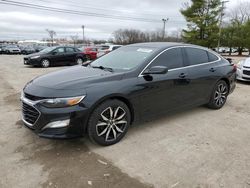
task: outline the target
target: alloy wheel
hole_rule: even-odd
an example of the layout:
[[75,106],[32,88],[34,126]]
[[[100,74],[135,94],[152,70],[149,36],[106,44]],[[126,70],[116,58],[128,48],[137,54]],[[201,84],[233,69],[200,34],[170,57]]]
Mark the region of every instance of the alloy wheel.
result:
[[45,59],[46,60],[42,60],[42,67],[46,67],[44,68],[49,67],[50,63],[49,60]]
[[100,118],[96,126],[96,132],[98,137],[102,137],[104,138],[106,142],[111,142],[116,140],[126,129],[126,127],[128,123],[126,117],[126,111],[121,107],[119,106],[115,108],[110,107],[106,108],[100,115]]
[[77,64],[82,64],[83,62],[82,58],[77,58]]
[[223,83],[219,84],[215,92],[214,100],[216,105],[219,106],[223,106],[225,104],[228,92],[228,90],[227,86]]

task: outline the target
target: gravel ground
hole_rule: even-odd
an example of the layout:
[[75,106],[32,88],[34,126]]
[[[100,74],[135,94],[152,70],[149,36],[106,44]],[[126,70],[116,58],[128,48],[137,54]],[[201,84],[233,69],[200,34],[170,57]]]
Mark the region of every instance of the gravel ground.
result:
[[[20,92],[26,82],[39,75],[67,67],[48,68],[48,69],[25,67],[22,61],[22,56],[16,56],[0,55],[0,171],[0,187],[6,188],[15,187],[22,188],[31,187],[108,187],[130,188],[151,187],[163,188],[182,187],[207,187],[246,188],[250,186],[250,84],[244,83],[238,83],[235,92],[229,96],[228,101],[223,109],[215,111],[203,107],[199,107],[174,114],[134,126],[130,129],[126,137],[118,144],[108,147],[102,147],[91,144],[86,137],[72,140],[51,140],[39,138],[29,130],[22,126],[21,120],[20,101],[19,103]],[[234,57],[235,62],[240,60]]]

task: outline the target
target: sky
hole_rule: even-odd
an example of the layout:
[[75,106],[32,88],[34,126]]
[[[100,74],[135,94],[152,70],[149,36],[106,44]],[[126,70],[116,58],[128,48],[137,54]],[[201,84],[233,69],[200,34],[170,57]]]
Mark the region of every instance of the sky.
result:
[[[171,34],[171,32],[185,28],[186,24],[185,20],[180,13],[180,10],[185,2],[189,2],[191,0],[63,0],[12,0],[21,3],[28,3],[37,5],[69,10],[81,12],[81,15],[77,14],[70,14],[59,12],[34,9],[10,5],[0,4],[0,40],[13,40],[36,39],[49,38],[46,29],[54,30],[57,34],[57,38],[69,38],[76,35],[80,38],[82,38],[82,30],[81,26],[85,25],[85,37],[89,39],[107,39],[111,38],[114,31],[118,29],[139,29],[143,31],[155,31],[163,28],[162,18],[169,18],[169,20],[166,24],[166,29],[167,33]],[[227,8],[231,9],[237,5],[241,0],[230,0],[227,4]],[[91,15],[93,16],[86,16],[86,13]],[[150,22],[140,21],[142,20],[146,20]],[[124,18],[129,19],[131,20],[124,20]],[[105,18],[103,17],[113,17],[111,18]],[[1,3],[5,0],[0,0]],[[113,19],[114,17],[120,19]]]

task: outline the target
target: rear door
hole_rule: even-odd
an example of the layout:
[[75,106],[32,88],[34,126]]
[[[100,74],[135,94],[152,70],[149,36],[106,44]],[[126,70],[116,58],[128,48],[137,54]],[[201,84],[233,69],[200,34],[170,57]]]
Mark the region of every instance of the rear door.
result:
[[166,66],[169,70],[167,74],[163,74],[146,76],[140,76],[139,78],[140,86],[143,86],[144,89],[141,92],[141,101],[142,117],[150,117],[162,113],[176,109],[186,105],[186,104],[189,99],[186,93],[189,87],[189,81],[187,71],[183,62],[183,54],[181,46],[176,48],[170,49],[164,52],[153,61],[148,68],[155,66]]
[[76,57],[77,53],[74,48],[70,47],[65,47],[65,61],[68,63],[72,63],[76,62]]
[[188,68],[187,68],[190,81],[190,90],[189,94],[193,104],[202,104],[206,103],[209,99],[213,88],[216,82],[220,77],[220,76],[219,72],[217,68],[218,66],[218,62],[220,58],[214,54],[206,50],[198,48],[192,47],[186,47],[185,50],[185,56],[186,56],[185,60],[188,65]]

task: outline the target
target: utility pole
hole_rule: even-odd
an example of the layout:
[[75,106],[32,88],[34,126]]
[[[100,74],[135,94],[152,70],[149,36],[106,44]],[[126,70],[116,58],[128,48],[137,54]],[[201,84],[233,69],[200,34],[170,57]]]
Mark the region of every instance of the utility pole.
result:
[[221,13],[219,23],[219,35],[217,48],[217,52],[219,52],[219,50],[221,42],[222,27],[223,16],[224,16],[225,3],[228,3],[230,1],[222,1]]
[[162,19],[163,23],[163,27],[162,38],[164,41],[165,35],[166,23],[169,19],[170,18],[165,19],[165,18]]
[[82,25],[83,33],[83,45],[85,43],[85,39],[84,32],[85,27],[86,26]]

